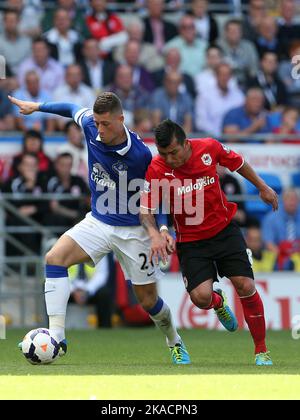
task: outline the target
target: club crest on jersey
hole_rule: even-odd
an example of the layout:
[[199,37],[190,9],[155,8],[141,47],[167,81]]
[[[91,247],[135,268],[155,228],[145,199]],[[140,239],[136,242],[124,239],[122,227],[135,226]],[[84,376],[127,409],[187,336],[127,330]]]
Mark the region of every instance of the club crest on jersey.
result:
[[119,161],[112,165],[112,169],[118,174],[122,176],[125,175],[126,172],[128,168],[128,166],[124,163],[120,161]]
[[203,154],[201,158],[202,162],[207,166],[210,166],[212,163],[212,159],[210,155],[211,154],[205,153],[207,154]]

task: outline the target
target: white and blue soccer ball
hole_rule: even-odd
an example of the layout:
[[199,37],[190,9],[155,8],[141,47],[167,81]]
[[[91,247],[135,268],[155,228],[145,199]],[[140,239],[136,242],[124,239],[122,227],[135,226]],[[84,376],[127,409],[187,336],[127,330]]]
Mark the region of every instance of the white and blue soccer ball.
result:
[[49,329],[43,328],[39,328],[30,331],[26,334],[21,344],[21,348],[24,355],[28,362],[35,365],[49,364],[55,361],[58,357],[59,353],[60,345],[58,340]]

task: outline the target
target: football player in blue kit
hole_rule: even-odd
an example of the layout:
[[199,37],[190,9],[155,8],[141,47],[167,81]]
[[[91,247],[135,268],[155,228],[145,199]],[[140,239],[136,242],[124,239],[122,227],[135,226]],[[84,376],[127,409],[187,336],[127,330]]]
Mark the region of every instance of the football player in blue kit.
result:
[[[61,344],[60,355],[66,354],[65,324],[66,310],[70,292],[68,273],[68,267],[81,263],[90,263],[97,264],[103,256],[113,251],[119,260],[126,278],[131,280],[139,303],[149,314],[153,321],[166,337],[167,345],[170,349],[173,364],[190,364],[190,358],[185,346],[174,325],[169,307],[158,295],[156,283],[159,272],[157,265],[149,260],[150,242],[156,246],[157,253],[154,257],[156,263],[160,254],[167,260],[166,242],[171,249],[174,245],[173,239],[165,230],[161,236],[155,232],[153,237],[149,236],[139,222],[139,198],[139,189],[135,180],[144,180],[147,168],[152,158],[151,152],[138,136],[124,125],[124,117],[121,103],[118,97],[110,92],[104,92],[97,97],[92,110],[68,103],[57,102],[39,103],[19,100],[9,96],[10,101],[19,108],[21,114],[28,115],[34,112],[45,112],[71,118],[81,127],[84,133],[88,150],[89,182],[91,193],[91,212],[80,222],[61,236],[45,257],[45,297],[50,330],[57,336]],[[137,211],[131,211],[135,206],[131,203],[136,203]],[[129,187],[132,181],[136,188]]]

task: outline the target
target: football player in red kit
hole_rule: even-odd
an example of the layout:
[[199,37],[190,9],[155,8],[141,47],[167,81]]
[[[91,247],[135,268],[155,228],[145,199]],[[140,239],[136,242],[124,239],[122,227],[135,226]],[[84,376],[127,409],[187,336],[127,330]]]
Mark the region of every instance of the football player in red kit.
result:
[[255,345],[255,361],[257,365],[272,365],[272,361],[266,347],[265,339],[266,331],[263,303],[256,289],[248,250],[239,226],[232,220],[238,206],[228,201],[221,189],[217,173],[217,165],[221,165],[237,172],[256,186],[259,190],[261,199],[272,206],[274,211],[278,209],[278,196],[255,172],[242,156],[236,153],[216,140],[211,138],[188,140],[182,128],[171,120],[165,120],[155,129],[155,139],[159,155],[153,158],[147,170],[144,190],[141,199],[141,222],[151,236],[151,255],[157,263],[159,257],[166,258],[166,254],[174,248],[174,241],[167,231],[167,227],[162,227],[159,232],[153,214],[162,200],[165,207],[169,206],[169,210],[174,222],[177,239],[176,247],[186,288],[193,303],[201,309],[214,309],[220,321],[227,330],[234,331],[238,328],[236,317],[229,307],[224,293],[221,289],[213,290],[213,283],[217,278],[217,273],[222,277],[229,278],[240,298],[246,320]]

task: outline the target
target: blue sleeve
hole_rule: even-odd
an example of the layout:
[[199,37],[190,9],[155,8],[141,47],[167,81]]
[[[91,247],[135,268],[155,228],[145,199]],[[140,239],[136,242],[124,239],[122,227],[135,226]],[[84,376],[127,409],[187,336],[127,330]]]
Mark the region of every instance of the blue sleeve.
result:
[[169,226],[168,225],[168,220],[167,215],[162,207],[160,207],[159,210],[159,212],[155,214],[155,219],[157,224],[159,228],[163,225]]
[[74,118],[76,114],[81,108],[80,106],[72,104],[73,103],[53,102],[47,102],[42,104],[41,103],[39,110],[42,112],[50,113],[52,114],[56,114],[65,117]]

